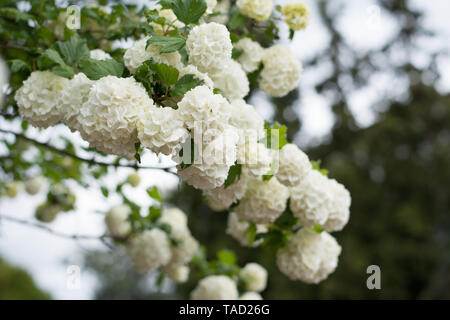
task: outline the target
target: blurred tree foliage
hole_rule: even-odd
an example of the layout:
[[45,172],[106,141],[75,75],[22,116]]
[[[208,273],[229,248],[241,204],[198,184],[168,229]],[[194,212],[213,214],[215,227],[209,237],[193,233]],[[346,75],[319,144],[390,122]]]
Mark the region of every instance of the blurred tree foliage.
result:
[[[450,298],[450,240],[450,199],[449,194],[450,168],[450,96],[441,95],[431,84],[439,78],[435,62],[440,53],[429,53],[430,63],[428,67],[418,70],[412,63],[410,53],[417,48],[417,39],[434,36],[423,25],[420,12],[414,9],[407,0],[379,0],[378,4],[385,14],[391,15],[399,25],[395,35],[380,49],[363,51],[353,48],[337,26],[343,8],[334,2],[322,0],[317,5],[324,26],[330,36],[329,45],[313,59],[304,63],[306,69],[326,63],[332,65],[332,73],[315,86],[317,93],[328,98],[335,118],[335,123],[326,141],[307,150],[312,159],[321,159],[331,175],[347,186],[353,196],[350,223],[342,232],[335,234],[343,249],[337,271],[319,285],[309,285],[290,281],[278,271],[271,254],[260,249],[243,249],[231,238],[223,235],[227,214],[212,212],[193,188],[184,185],[171,196],[171,202],[190,213],[189,222],[191,230],[201,242],[208,243],[208,254],[213,255],[217,250],[225,247],[234,250],[241,259],[240,264],[255,260],[264,265],[270,273],[268,288],[263,294],[266,299],[313,299],[353,298],[357,299],[402,298],[410,299],[425,298]],[[349,107],[349,94],[368,85],[375,74],[388,73],[407,83],[406,92],[392,84],[393,95],[382,96],[373,106],[377,113],[377,120],[367,128],[359,127]],[[295,110],[301,92],[295,91],[285,98],[272,100],[274,107],[274,119],[288,124],[290,138],[297,135],[302,122]],[[366,268],[373,263],[381,267],[381,290],[368,290],[366,286]],[[192,278],[189,283],[180,286],[179,294],[185,298],[197,281]]]
[[0,257],[0,300],[13,300],[17,299],[36,300],[45,300],[50,299],[50,295],[37,287],[32,278],[25,270],[11,265],[2,259]]

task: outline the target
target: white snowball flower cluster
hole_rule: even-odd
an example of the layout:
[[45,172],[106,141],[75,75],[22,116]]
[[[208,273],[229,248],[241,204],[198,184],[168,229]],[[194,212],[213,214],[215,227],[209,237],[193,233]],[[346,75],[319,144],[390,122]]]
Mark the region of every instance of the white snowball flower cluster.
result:
[[260,75],[259,86],[263,91],[272,96],[277,97],[281,97],[286,95],[298,85],[302,68],[301,63],[293,55],[288,48],[282,45],[275,45],[265,50],[264,56],[262,60],[264,67],[262,70]]
[[[262,243],[262,239],[255,241],[250,245],[246,231],[250,225],[249,222],[239,218],[235,212],[231,212],[228,217],[226,233],[233,237],[236,240],[243,246],[247,247],[251,246],[252,247],[257,247]],[[267,229],[264,225],[258,224],[256,226],[256,233],[263,233],[267,231]]]
[[58,99],[56,106],[62,116],[64,122],[73,132],[80,130],[81,126],[79,119],[79,114],[81,106],[86,103],[89,97],[89,92],[94,82],[88,78],[84,73],[78,73],[72,78],[61,92]]
[[241,199],[239,204],[235,209],[236,214],[242,219],[259,224],[264,224],[273,223],[281,214],[285,210],[287,201],[289,197],[289,189],[283,185],[274,176],[270,180],[266,181],[258,179],[252,179],[249,183],[246,195]]
[[282,147],[279,153],[278,169],[276,175],[277,179],[283,184],[289,187],[297,185],[312,169],[308,156],[295,145],[293,144],[287,144]]
[[246,74],[239,63],[234,60],[230,59],[222,63],[221,69],[210,73],[210,77],[214,82],[214,86],[220,90],[220,93],[230,100],[241,99],[245,97],[249,92],[249,82]]
[[189,62],[197,67],[202,72],[210,72],[214,70],[218,70],[223,67],[223,63],[231,59],[232,49],[232,45],[229,32],[225,26],[214,22],[202,24],[193,28],[190,32],[186,42],[186,49],[189,56]]
[[166,155],[171,155],[177,147],[187,139],[189,135],[189,133],[184,126],[184,122],[180,115],[179,111],[169,107],[163,107],[159,108],[154,108],[145,111],[138,121],[138,137],[143,146],[150,149],[156,153],[162,153]]
[[0,56],[0,106],[3,102],[3,99],[5,87],[6,86],[8,82],[9,72],[7,67],[3,59]]
[[246,292],[240,296],[239,299],[240,300],[263,300],[262,296],[259,293],[255,292]]
[[311,229],[307,228],[303,228],[289,239],[286,246],[278,250],[277,257],[277,264],[280,270],[292,280],[300,280],[309,283],[318,283],[326,278],[334,271],[337,266],[338,260],[341,250],[341,248],[334,238],[326,232],[318,233]]
[[41,176],[36,176],[32,178],[27,180],[25,183],[25,190],[28,194],[32,195],[36,195],[42,188],[45,182],[45,178]]
[[126,205],[118,205],[113,207],[106,213],[105,220],[106,225],[109,232],[112,236],[117,237],[123,237],[127,235],[131,230],[131,224],[128,218],[131,213],[131,208]]
[[249,38],[243,38],[234,44],[234,48],[238,49],[242,51],[241,55],[236,60],[241,64],[242,68],[246,73],[250,73],[257,70],[261,62],[264,55],[264,50],[258,42],[254,41]]
[[197,286],[191,293],[191,300],[238,300],[238,292],[236,284],[232,279],[226,276],[220,275],[215,275],[206,277],[199,281]]
[[203,80],[204,84],[205,85],[212,90],[214,89],[214,84],[210,77],[205,73],[201,72],[193,65],[188,65],[179,70],[179,78],[183,77],[185,75],[190,74],[194,75],[197,79]]
[[146,273],[151,271],[168,263],[172,257],[171,246],[169,239],[166,233],[159,229],[156,228],[144,231],[140,234],[133,238],[131,240],[127,248],[127,252],[133,262],[135,270],[140,273]]
[[250,291],[259,292],[263,291],[266,288],[268,275],[267,270],[260,265],[256,263],[247,263],[240,271],[240,275],[243,279],[245,286],[246,290]]
[[312,170],[299,184],[291,189],[291,198],[290,207],[293,213],[299,220],[302,225],[307,226],[319,225],[328,231],[340,231],[345,225],[349,218],[349,209],[351,201],[350,195],[343,185],[340,184],[333,179],[329,179],[318,171]]
[[273,162],[272,150],[267,149],[263,143],[259,143],[254,139],[250,139],[244,143],[239,145],[238,158],[238,163],[242,164],[244,168],[248,169],[250,174],[256,177],[271,173],[272,168],[271,166]]
[[90,52],[90,57],[91,59],[100,60],[105,60],[112,59],[112,58],[109,54],[104,51],[100,49],[96,49],[91,51]]
[[281,12],[285,18],[286,23],[289,25],[290,29],[298,31],[299,30],[306,28],[309,22],[310,16],[309,8],[303,3],[297,1],[292,3],[287,4],[282,8]]
[[235,130],[230,129],[222,132],[210,142],[203,146],[200,159],[198,159],[199,163],[195,163],[186,168],[179,171],[178,173],[182,180],[198,189],[205,190],[217,188],[223,185],[228,175],[229,169],[236,161],[237,153],[237,144],[239,137]]
[[252,105],[248,104],[242,99],[241,99],[231,101],[232,109],[232,115],[230,120],[230,124],[235,127],[241,129],[239,130],[240,136],[240,141],[242,142],[246,140],[255,139],[259,141],[264,138],[266,133],[264,127],[264,119],[260,116],[256,110]]
[[249,175],[246,170],[243,170],[239,178],[230,185],[226,187],[222,186],[214,189],[206,190],[203,193],[209,205],[213,210],[217,211],[221,211],[225,210],[244,196],[247,189],[247,184],[249,179]]
[[147,110],[154,108],[153,102],[149,97],[145,89],[141,83],[136,82],[134,78],[118,78],[114,76],[108,76],[102,78],[94,83],[90,89],[88,99],[79,110],[78,121],[80,125],[79,131],[84,140],[89,142],[90,146],[108,154],[113,154],[129,158],[132,158],[135,152],[134,144],[137,142],[137,131],[136,127],[139,116]]
[[54,125],[62,120],[62,116],[57,107],[58,97],[69,81],[68,79],[60,77],[49,71],[36,71],[30,74],[28,79],[24,81],[23,85],[20,89],[16,91],[15,99],[19,108],[19,112],[23,117],[27,121],[34,126],[44,128]]
[[184,282],[189,274],[189,268],[185,265],[191,261],[197,251],[199,246],[197,241],[193,237],[190,232],[187,225],[187,218],[184,212],[176,208],[172,208],[163,212],[162,216],[159,220],[159,222],[168,224],[171,228],[171,236],[180,242],[176,245],[172,244],[170,249],[171,251],[171,259],[164,267],[164,273],[176,282]]
[[147,42],[150,37],[146,37],[134,43],[131,48],[127,49],[124,55],[124,63],[127,68],[131,73],[135,73],[138,68],[142,65],[142,63],[152,58],[158,63],[163,63],[179,69],[183,67],[181,60],[181,55],[177,52],[164,53],[160,53],[160,47],[149,44],[147,47]]
[[243,14],[260,22],[266,21],[270,16],[272,11],[273,5],[272,0],[237,0],[236,3],[242,14]]

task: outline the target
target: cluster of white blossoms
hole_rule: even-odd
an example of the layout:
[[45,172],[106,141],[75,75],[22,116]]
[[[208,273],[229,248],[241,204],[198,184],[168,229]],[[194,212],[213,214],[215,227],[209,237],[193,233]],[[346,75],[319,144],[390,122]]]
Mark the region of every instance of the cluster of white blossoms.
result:
[[[170,236],[164,231],[158,228],[153,228],[131,236],[131,240],[127,245],[127,250],[128,254],[132,260],[136,271],[144,274],[161,267],[166,276],[177,282],[184,282],[188,279],[189,271],[188,265],[194,256],[198,249],[198,243],[192,236],[188,228],[186,215],[179,209],[173,208],[164,211],[158,221],[159,224],[166,224],[170,226]],[[131,228],[128,218],[130,211],[121,206],[114,208],[108,212],[105,220],[109,231],[112,235],[122,237],[128,234]]]
[[236,3],[242,14],[243,14],[260,22],[266,21],[270,17],[273,8],[273,4],[272,0],[237,0]]
[[267,270],[260,265],[256,263],[247,263],[240,271],[240,275],[243,279],[245,286],[246,291],[260,292],[266,289],[268,275]]
[[309,228],[303,228],[289,239],[286,246],[278,250],[277,257],[277,264],[280,270],[292,280],[300,280],[309,283],[318,283],[328,277],[328,275],[334,271],[337,266],[341,248],[334,238],[325,231],[319,233]]
[[286,22],[291,29],[297,31],[306,28],[309,22],[310,17],[310,13],[308,7],[304,3],[297,1],[287,4],[282,8],[281,12],[284,17]]

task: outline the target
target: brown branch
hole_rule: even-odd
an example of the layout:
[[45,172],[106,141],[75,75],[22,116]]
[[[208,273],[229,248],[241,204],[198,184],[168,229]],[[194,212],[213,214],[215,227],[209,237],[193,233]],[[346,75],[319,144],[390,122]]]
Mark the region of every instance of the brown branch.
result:
[[169,167],[145,166],[138,166],[137,162],[133,164],[111,163],[95,160],[95,158],[89,159],[81,157],[71,152],[53,146],[48,143],[38,141],[16,132],[2,129],[0,129],[0,132],[8,134],[12,134],[22,139],[39,146],[47,149],[51,151],[92,165],[96,165],[110,167],[120,167],[133,168],[137,170],[141,169],[152,170],[161,170],[175,175],[177,174],[170,169],[174,168],[173,166]]

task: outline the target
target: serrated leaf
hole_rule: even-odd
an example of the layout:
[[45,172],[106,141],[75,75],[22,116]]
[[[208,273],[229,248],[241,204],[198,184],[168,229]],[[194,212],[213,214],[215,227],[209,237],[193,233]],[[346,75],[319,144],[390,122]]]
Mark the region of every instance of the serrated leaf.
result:
[[224,187],[226,188],[232,184],[237,180],[239,180],[242,170],[242,165],[236,162],[235,164],[231,166],[229,170],[228,175],[224,183]]
[[236,262],[236,256],[234,252],[229,250],[223,249],[224,250],[220,250],[217,254],[217,257],[220,262],[230,265],[234,265]]
[[26,62],[22,60],[18,59],[14,59],[10,61],[11,65],[11,72],[15,73],[23,70],[26,71],[31,71],[31,66]]
[[161,82],[167,86],[170,86],[176,84],[178,79],[179,73],[179,71],[175,68],[166,64],[160,63],[156,63],[158,64],[154,64],[153,68],[155,71],[158,78]]
[[170,36],[153,35],[148,41],[148,43],[156,46],[160,46],[161,48],[160,53],[168,53],[180,50],[181,49],[185,46],[186,39],[180,35]]
[[93,80],[97,80],[103,77],[110,75],[114,76],[119,77],[123,74],[124,68],[123,64],[118,62],[113,59],[102,60],[98,60],[87,58],[89,59],[84,59],[79,62],[80,69],[89,79]]
[[187,92],[193,88],[197,86],[201,85],[205,82],[204,81],[197,78],[193,75],[191,74],[187,74],[185,75],[179,79],[175,86],[170,92],[171,96],[178,97],[183,97],[185,94]]
[[146,190],[147,193],[151,198],[160,202],[162,201],[162,198],[157,187],[156,186],[152,186]]
[[[56,74],[62,77],[69,78],[71,78],[74,74],[72,67],[66,64],[65,62],[57,51],[53,49],[46,49],[48,50],[44,51],[40,59],[38,64],[41,66],[49,67],[55,64],[57,64],[57,66],[55,66],[51,67],[51,71]],[[43,62],[45,61],[41,58],[47,59],[47,62]]]
[[79,62],[80,60],[89,58],[90,52],[85,40],[81,39],[77,34],[73,34],[69,41],[57,42],[56,46],[61,54],[65,59],[69,65],[72,65]]
[[198,22],[198,21],[207,10],[207,3],[203,0],[175,0],[172,5],[172,9],[174,13],[180,21],[186,24],[194,24]]

